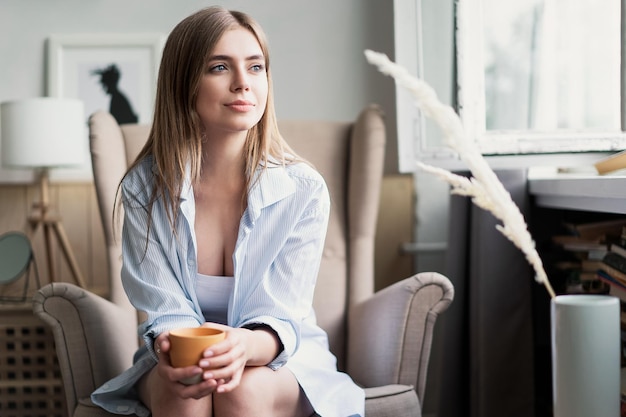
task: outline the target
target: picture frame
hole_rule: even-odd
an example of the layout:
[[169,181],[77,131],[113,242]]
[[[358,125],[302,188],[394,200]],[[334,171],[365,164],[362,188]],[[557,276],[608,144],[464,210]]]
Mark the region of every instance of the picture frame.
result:
[[[85,112],[85,139],[88,146],[88,119],[90,115],[99,110],[109,111],[120,124],[129,123],[150,124],[152,119],[158,72],[165,37],[158,33],[138,33],[134,34],[55,34],[48,37],[46,50],[47,54],[47,97],[76,98],[83,100]],[[51,170],[51,181],[88,181],[92,180],[91,162],[87,146],[84,166]]]

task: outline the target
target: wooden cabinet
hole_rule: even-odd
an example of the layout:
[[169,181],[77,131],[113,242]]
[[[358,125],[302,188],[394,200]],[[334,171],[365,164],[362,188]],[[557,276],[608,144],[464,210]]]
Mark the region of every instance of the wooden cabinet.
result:
[[13,304],[5,303],[0,305],[0,416],[5,417],[66,417],[65,397],[58,363],[54,347],[53,335],[47,326],[33,315],[31,304]]
[[[21,304],[9,302],[0,302],[0,417],[66,417],[65,398],[51,330],[33,314],[31,302]],[[69,240],[87,285],[90,289],[106,296],[108,292],[108,271],[103,233],[93,183],[52,183],[50,193],[54,213],[60,215]],[[0,185],[0,234],[11,231],[27,231],[27,217],[31,212],[31,205],[38,200],[38,188],[34,185],[5,185]],[[31,242],[38,268],[41,286],[49,282],[43,239],[43,234],[40,229],[32,238]],[[74,283],[72,276],[59,248],[55,246],[52,253],[55,258],[55,274],[58,280]],[[21,295],[24,284],[23,277],[11,284],[0,286],[0,297]],[[38,289],[31,267],[29,297]]]

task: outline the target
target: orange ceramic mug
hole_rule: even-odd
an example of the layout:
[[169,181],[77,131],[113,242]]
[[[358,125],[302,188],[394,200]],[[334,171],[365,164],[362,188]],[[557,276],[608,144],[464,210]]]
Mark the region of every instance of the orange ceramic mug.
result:
[[[209,327],[197,327],[193,328],[182,328],[169,331],[170,350],[169,355],[173,367],[184,367],[197,365],[200,360],[205,349],[225,339],[226,333],[222,330]],[[201,381],[201,374],[181,381],[186,384],[193,384]]]

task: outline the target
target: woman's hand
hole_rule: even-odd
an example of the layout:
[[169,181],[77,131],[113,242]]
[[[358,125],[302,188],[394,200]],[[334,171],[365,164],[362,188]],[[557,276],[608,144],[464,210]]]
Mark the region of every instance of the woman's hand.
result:
[[[243,328],[235,328],[214,323],[206,323],[202,326],[222,329],[227,333],[224,340],[206,349],[197,366],[175,368],[171,365],[169,353],[170,348],[169,333],[165,332],[157,337],[154,347],[159,359],[157,370],[159,377],[170,383],[170,388],[182,398],[201,398],[215,392],[219,393],[232,391],[239,385],[243,373],[246,366],[264,366],[276,357],[280,343],[275,333],[270,330],[251,330]],[[185,385],[180,381],[200,375],[202,381],[192,385]]]
[[[176,368],[172,367],[169,353],[171,345],[169,339],[169,332],[164,332],[155,339],[154,345],[154,349],[159,359],[156,371],[158,376],[168,388],[182,398],[191,398],[198,399],[211,394],[216,390],[218,383],[214,378],[203,378],[203,369],[199,366],[193,366]],[[198,376],[202,382],[190,385],[185,385],[180,381]]]
[[252,336],[252,332],[248,329],[234,328],[214,323],[206,323],[202,326],[209,327],[218,328],[226,332],[226,338],[222,341],[208,348],[204,351],[203,356],[198,365],[204,370],[203,375],[204,381],[216,381],[217,385],[216,392],[220,393],[225,392],[230,392],[239,385],[244,369],[248,362],[249,356],[250,337]]
[[205,381],[213,379],[218,383],[216,393],[233,391],[239,384],[243,373],[246,366],[264,366],[271,362],[279,353],[281,343],[276,333],[270,327],[263,327],[253,330],[242,328],[234,328],[213,323],[206,323],[202,326],[219,328],[226,332],[225,340],[212,346],[205,351],[199,364],[204,370],[203,377]]

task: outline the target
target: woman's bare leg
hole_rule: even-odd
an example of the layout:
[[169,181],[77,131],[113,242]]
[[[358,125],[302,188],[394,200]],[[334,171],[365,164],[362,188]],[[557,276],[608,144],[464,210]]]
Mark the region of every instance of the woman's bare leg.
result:
[[140,399],[152,413],[152,417],[212,417],[212,399],[211,395],[198,399],[191,398],[183,399],[175,395],[171,389],[167,389],[167,382],[160,378],[155,367],[140,380],[138,384]]
[[294,375],[286,368],[282,368],[276,371],[264,366],[258,367],[249,367],[245,369],[239,386],[229,393],[213,393],[213,405],[216,417],[309,417],[313,413],[313,409],[300,387]]

